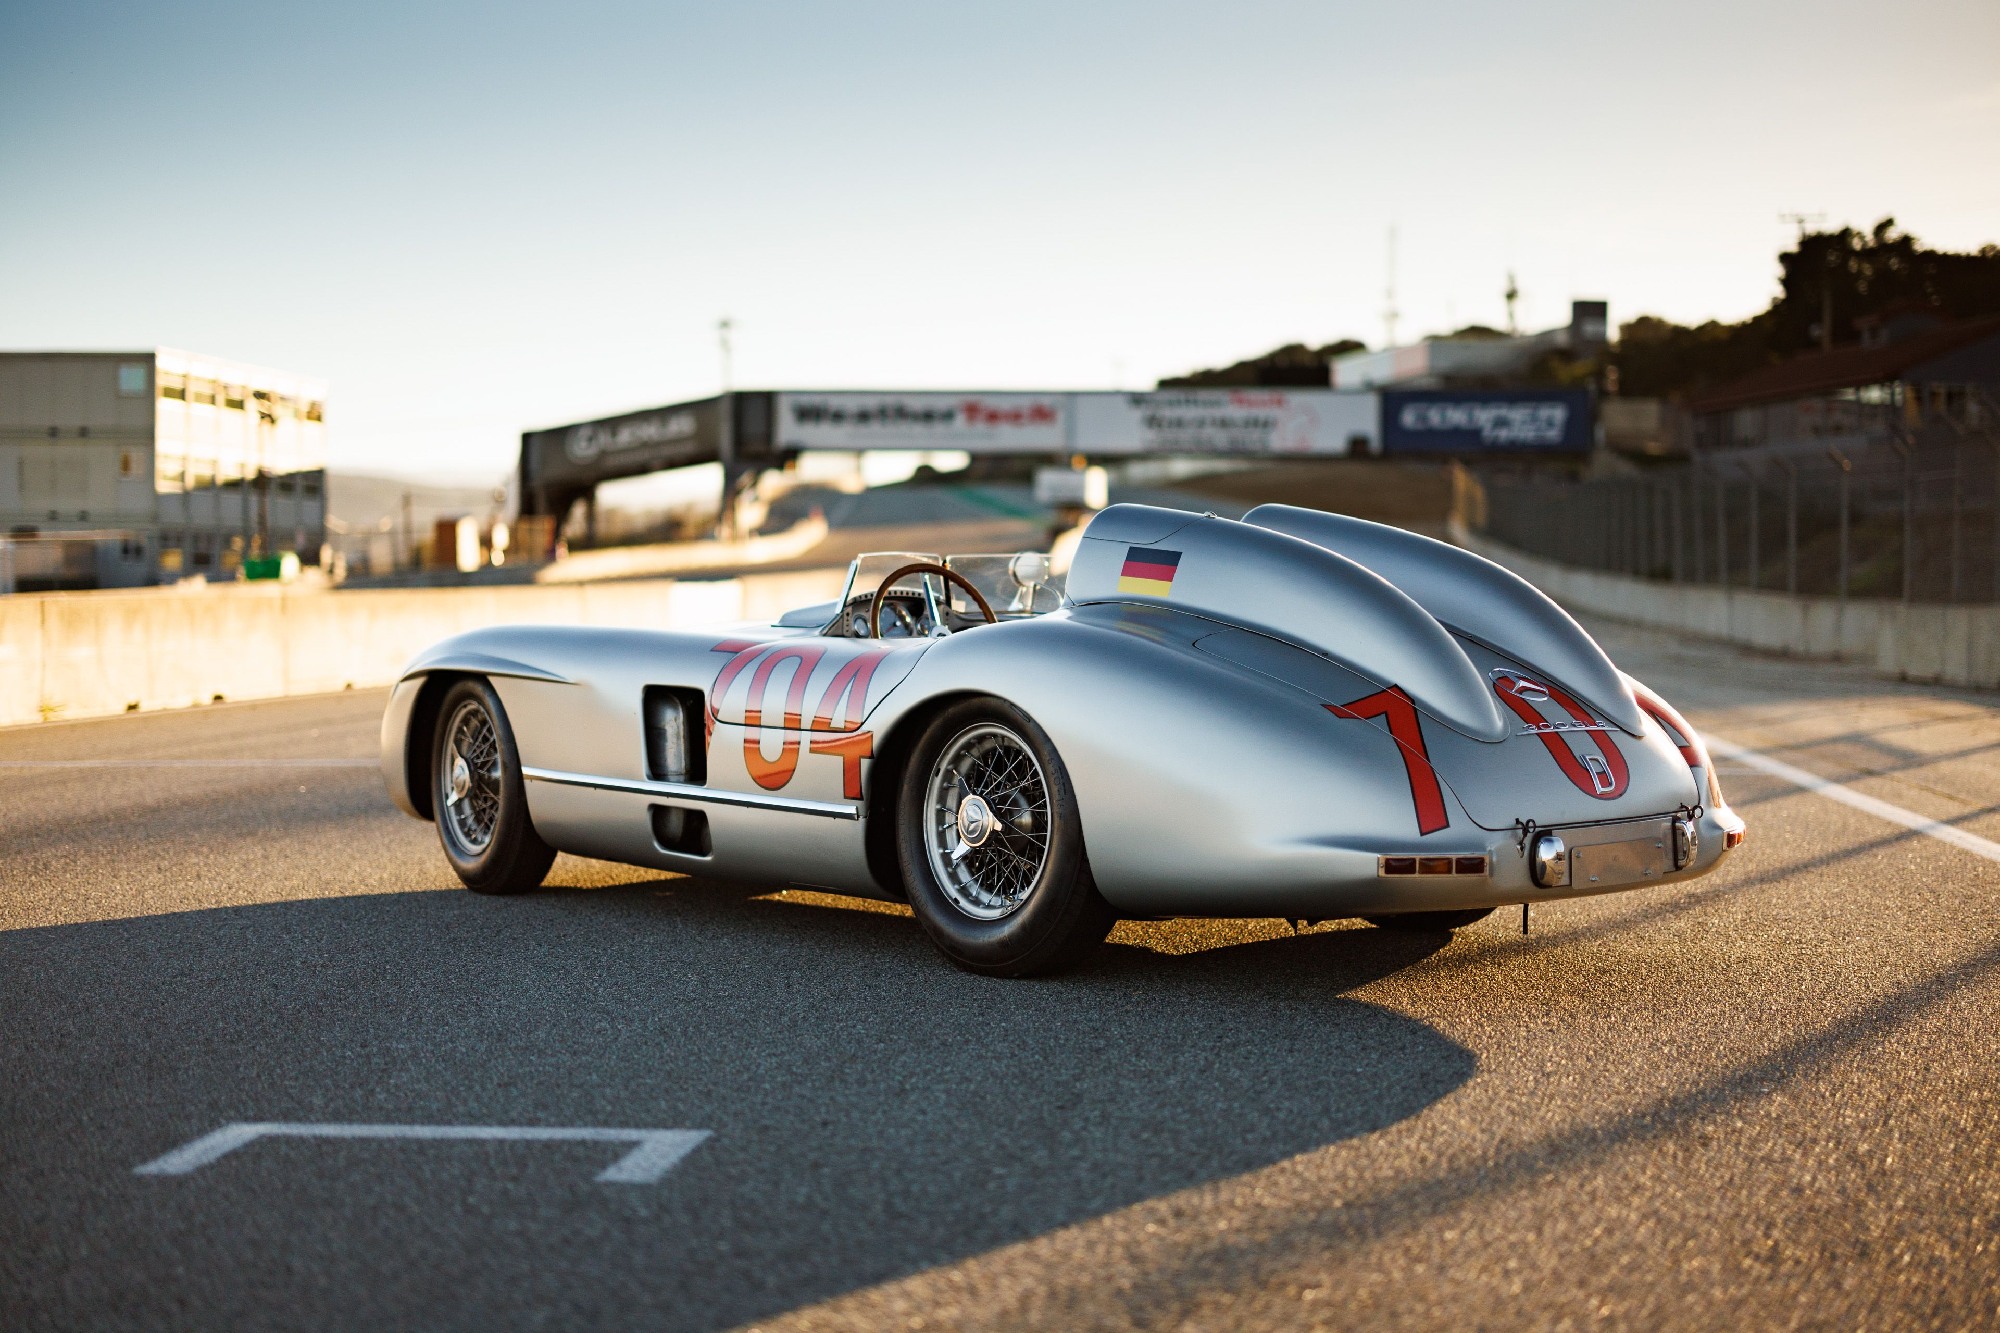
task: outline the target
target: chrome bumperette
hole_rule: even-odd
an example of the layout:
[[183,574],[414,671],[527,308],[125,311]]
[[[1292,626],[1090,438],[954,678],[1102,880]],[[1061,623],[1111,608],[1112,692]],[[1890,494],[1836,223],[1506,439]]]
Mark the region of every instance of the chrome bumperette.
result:
[[1568,887],[1571,882],[1571,875],[1568,845],[1560,835],[1552,832],[1537,834],[1530,850],[1530,875],[1536,887],[1545,889]]
[[1701,841],[1699,825],[1692,816],[1683,814],[1674,818],[1672,828],[1672,862],[1675,869],[1682,869],[1698,860]]

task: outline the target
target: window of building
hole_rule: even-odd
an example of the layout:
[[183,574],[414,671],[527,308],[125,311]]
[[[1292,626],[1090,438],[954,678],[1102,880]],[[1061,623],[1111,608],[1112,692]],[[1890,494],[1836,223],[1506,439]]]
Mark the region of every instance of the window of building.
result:
[[245,407],[246,389],[240,385],[225,385],[222,387],[223,405],[227,408],[241,410]]
[[146,550],[143,538],[128,536],[120,539],[120,555],[123,560],[136,562],[145,559]]
[[159,396],[164,399],[186,400],[186,382],[184,374],[162,371],[158,377],[158,386]]
[[217,386],[214,380],[191,377],[187,383],[187,400],[194,403],[213,405],[217,402]]
[[183,488],[185,481],[184,473],[185,461],[182,457],[173,454],[161,453],[156,456],[156,469],[155,474],[156,490],[169,493],[180,492]]
[[119,457],[119,474],[121,478],[128,478],[135,474],[136,468],[136,456],[132,450],[121,450]]
[[309,497],[318,497],[321,490],[321,478],[319,473],[304,474],[300,479],[300,490],[303,495]]
[[323,422],[324,403],[320,401],[311,401],[306,403],[304,415],[306,420],[314,422]]
[[214,539],[211,533],[197,532],[190,535],[189,546],[189,561],[193,568],[204,569],[212,566],[214,559]]
[[146,397],[148,392],[148,367],[143,363],[120,363],[117,372],[117,394],[122,397]]
[[190,489],[202,489],[212,487],[216,484],[216,465],[213,460],[191,460],[188,466],[188,485]]

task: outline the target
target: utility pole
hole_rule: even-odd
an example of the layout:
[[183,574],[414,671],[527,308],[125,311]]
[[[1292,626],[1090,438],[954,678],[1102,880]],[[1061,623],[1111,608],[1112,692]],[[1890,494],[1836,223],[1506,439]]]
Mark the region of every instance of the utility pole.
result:
[[733,320],[726,316],[718,319],[717,326],[721,375],[721,391],[725,396],[732,392],[733,384],[733,353],[732,342]]
[[1388,230],[1384,320],[1385,334],[1385,347],[1396,347],[1396,325],[1398,317],[1396,306],[1396,257],[1397,227],[1392,223]]
[[1518,328],[1516,314],[1516,307],[1519,295],[1518,286],[1514,272],[1510,269],[1507,275],[1507,285],[1504,295],[1506,310],[1507,332],[1511,335],[1518,335]]

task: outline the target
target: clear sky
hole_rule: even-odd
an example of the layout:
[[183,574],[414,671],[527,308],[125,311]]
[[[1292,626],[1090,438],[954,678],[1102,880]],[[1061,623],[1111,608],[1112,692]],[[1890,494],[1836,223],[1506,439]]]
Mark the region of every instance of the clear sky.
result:
[[178,346],[326,377],[334,467],[457,475],[505,470],[520,429],[703,394],[719,385],[715,320],[734,318],[738,387],[1126,387],[1296,341],[1383,340],[1386,230],[1399,229],[1398,299],[1404,336],[1502,319],[1506,273],[1517,272],[1525,326],[1561,323],[1572,296],[1609,299],[1614,321],[1649,311],[1684,321],[1742,317],[1769,302],[1790,209],[1866,226],[1888,212],[1930,244],[1964,249],[2000,236],[2000,5],[1991,0],[1646,4],[1298,3],[568,3],[127,4],[0,4],[0,348]]

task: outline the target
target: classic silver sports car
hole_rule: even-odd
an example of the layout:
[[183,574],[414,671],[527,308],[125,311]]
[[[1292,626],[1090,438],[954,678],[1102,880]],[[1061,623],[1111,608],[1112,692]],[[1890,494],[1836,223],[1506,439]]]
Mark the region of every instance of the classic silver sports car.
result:
[[505,894],[538,886],[558,851],[695,874],[794,884],[904,901],[945,956],[970,970],[1011,977],[1073,964],[1122,916],[1361,917],[1381,926],[1452,930],[1505,905],[1658,885],[1707,873],[1743,837],[1698,734],[1670,705],[1616,668],[1582,627],[1529,584],[1476,554],[1398,529],[1290,506],[1262,505],[1240,520],[1119,504],[1090,521],[1061,587],[1041,555],[870,554],[855,560],[842,598],[762,623],[703,632],[503,626],[456,636],[417,657],[394,689],[382,728],[383,775],[398,806],[437,825],[445,855],[469,888]]

